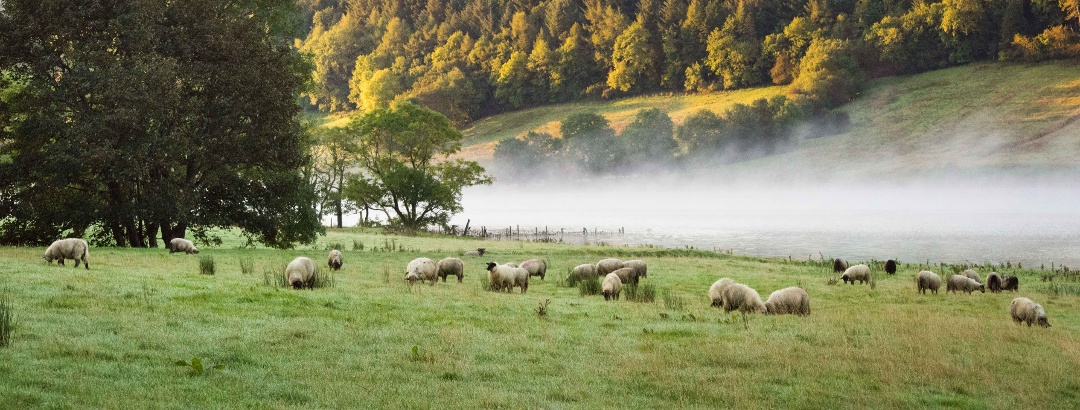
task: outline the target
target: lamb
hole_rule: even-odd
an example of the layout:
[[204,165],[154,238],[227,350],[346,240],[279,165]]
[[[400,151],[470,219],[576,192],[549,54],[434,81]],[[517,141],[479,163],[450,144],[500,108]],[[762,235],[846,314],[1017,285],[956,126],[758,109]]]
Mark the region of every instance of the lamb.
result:
[[64,266],[64,259],[74,259],[75,263],[74,267],[78,268],[80,261],[88,271],[88,244],[85,240],[78,238],[68,238],[54,241],[45,251],[42,257],[48,264],[55,260],[57,261],[58,266]]
[[986,281],[987,288],[993,293],[998,293],[1002,291],[1002,280],[1000,275],[996,272],[991,272],[987,274]]
[[839,258],[835,258],[833,262],[834,273],[840,273],[845,271],[848,267],[848,263],[846,260]]
[[788,287],[777,291],[771,294],[765,303],[765,310],[767,314],[794,314],[807,317],[810,313],[810,305],[808,293],[804,289],[797,287]]
[[841,278],[846,283],[854,284],[857,279],[861,283],[869,283],[870,279],[870,267],[864,264],[860,264],[849,267],[845,270]]
[[610,273],[618,275],[622,283],[637,285],[639,280],[638,276],[638,272],[636,269],[627,267],[616,270]]
[[885,272],[890,275],[895,274],[897,269],[897,263],[894,259],[890,259],[885,262],[884,268]]
[[571,275],[575,277],[580,280],[591,279],[596,279],[598,275],[597,272],[596,265],[590,264],[582,264],[573,268]]
[[962,272],[963,277],[964,276],[972,279],[977,282],[982,283],[982,280],[980,276],[976,271],[971,269],[968,269]]
[[295,289],[300,289],[304,288],[313,289],[315,283],[317,279],[317,274],[314,262],[309,258],[301,256],[296,258],[287,265],[284,273],[287,282]]
[[636,278],[647,278],[647,266],[645,262],[641,260],[630,260],[624,262],[624,268],[633,268],[636,272]]
[[975,290],[979,290],[985,294],[985,286],[966,276],[962,275],[952,275],[947,282],[947,292],[951,292],[962,291],[969,294]]
[[1013,321],[1018,324],[1025,323],[1030,327],[1033,323],[1043,327],[1050,327],[1044,310],[1042,306],[1025,297],[1019,297],[1012,300],[1010,306],[1010,310]]
[[614,273],[608,273],[605,277],[602,283],[602,293],[605,300],[618,300],[621,292],[622,282],[619,276]]
[[546,261],[542,259],[531,259],[525,261],[520,264],[520,267],[526,269],[529,273],[530,276],[540,276],[543,281],[546,275],[547,265]]
[[483,256],[484,252],[485,252],[486,248],[478,248],[474,251],[466,251],[463,256],[470,257],[478,257]]
[[343,255],[339,250],[333,249],[329,251],[328,258],[328,265],[331,270],[338,270],[341,268],[343,260]]
[[600,276],[605,276],[609,273],[613,272],[624,267],[624,263],[620,260],[616,258],[608,258],[600,261],[596,264],[597,268],[597,274]]
[[940,277],[933,272],[924,270],[919,272],[916,279],[918,292],[924,294],[927,289],[931,290],[933,294],[937,294],[940,287],[941,281]]
[[711,306],[716,307],[723,307],[722,298],[723,293],[726,288],[736,283],[734,280],[727,278],[721,278],[712,284],[709,289],[708,295],[712,302]]
[[463,262],[461,259],[453,257],[446,257],[437,262],[437,276],[445,283],[448,276],[456,276],[460,284],[463,280]]
[[520,282],[522,272],[524,272],[524,283],[522,287],[522,294],[527,288],[527,283],[528,275],[527,271],[521,268],[512,267],[504,265],[500,265],[495,262],[489,262],[487,266],[489,274],[489,283],[493,291],[505,291],[510,292],[515,285],[521,286]]
[[406,278],[412,273],[415,273],[422,284],[425,281],[430,281],[429,285],[434,285],[437,280],[438,269],[434,261],[429,258],[423,257],[412,260],[407,266],[405,270]]
[[1010,275],[1005,275],[1002,279],[1002,290],[1018,291],[1018,277]]
[[735,283],[725,289],[722,298],[722,302],[725,312],[730,312],[737,309],[741,312],[746,313],[766,313],[766,308],[758,293],[753,289],[743,284]]
[[198,254],[199,252],[193,243],[189,240],[181,238],[173,238],[169,243],[168,247],[170,254],[177,252],[183,252],[187,254]]

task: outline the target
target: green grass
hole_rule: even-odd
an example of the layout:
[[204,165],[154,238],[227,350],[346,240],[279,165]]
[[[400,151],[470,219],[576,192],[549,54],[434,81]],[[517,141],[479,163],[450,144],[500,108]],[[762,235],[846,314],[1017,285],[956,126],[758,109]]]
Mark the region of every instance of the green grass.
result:
[[[827,285],[833,273],[813,262],[731,256],[703,251],[487,241],[437,237],[391,237],[372,230],[331,230],[318,244],[293,250],[242,249],[240,238],[227,237],[222,247],[200,249],[217,262],[217,275],[198,275],[199,259],[158,249],[94,248],[91,271],[46,265],[40,259],[43,248],[0,248],[0,274],[5,278],[6,300],[17,308],[18,326],[12,345],[0,350],[0,400],[6,407],[169,408],[716,408],[728,407],[833,408],[989,407],[1068,408],[1080,407],[1080,384],[1075,375],[1080,359],[1080,297],[1066,292],[1049,293],[1052,282],[1039,281],[1040,270],[998,269],[1021,278],[1021,293],[917,295],[912,279],[919,266],[903,265],[896,276],[876,275],[876,285]],[[545,257],[554,273],[608,256],[641,258],[649,263],[648,283],[661,295],[655,303],[605,302],[601,296],[581,296],[576,288],[533,279],[527,294],[484,292],[479,284],[486,275],[481,262]],[[811,317],[726,314],[709,306],[706,289],[722,275],[750,285],[764,296],[786,286],[803,286],[811,296]],[[301,254],[322,261],[328,243],[364,242],[366,251],[345,251],[344,266],[333,275],[334,286],[296,291],[241,272],[241,264],[250,259],[254,270],[278,277],[288,261]],[[458,255],[477,246],[489,249],[484,258],[465,258],[465,282],[411,287],[402,280],[404,265],[413,258]],[[1021,294],[1044,305],[1053,328],[1018,327],[1009,320],[1008,302]],[[190,367],[175,365],[193,358],[220,367],[195,376]],[[674,310],[667,298],[682,300],[681,310]]]

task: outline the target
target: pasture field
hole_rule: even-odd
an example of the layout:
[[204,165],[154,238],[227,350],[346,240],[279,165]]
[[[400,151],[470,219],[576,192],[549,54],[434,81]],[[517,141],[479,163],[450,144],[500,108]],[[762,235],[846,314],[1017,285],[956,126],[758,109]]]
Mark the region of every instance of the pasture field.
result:
[[[1,296],[11,304],[15,322],[13,345],[0,349],[0,402],[7,408],[721,408],[733,407],[802,408],[1080,408],[1080,284],[1063,271],[1044,283],[1048,270],[998,269],[1020,275],[1020,292],[960,294],[917,294],[913,279],[920,266],[904,264],[894,277],[875,270],[875,286],[828,284],[835,275],[810,255],[765,259],[696,250],[485,241],[434,236],[406,237],[359,229],[332,230],[313,247],[289,250],[239,248],[241,240],[229,236],[221,247],[203,247],[200,255],[169,254],[163,249],[91,248],[90,270],[44,264],[41,248],[0,248]],[[648,282],[658,290],[655,302],[606,301],[558,284],[570,267],[608,257],[641,258],[649,264]],[[802,286],[811,295],[810,317],[727,314],[709,306],[706,290],[719,277],[729,277],[756,289],[764,297],[785,286]],[[273,286],[273,279],[294,256],[307,255],[325,268],[326,249],[341,243],[346,262],[328,287],[299,291]],[[482,291],[483,261],[521,261],[537,256],[550,262],[547,280],[532,279],[527,294]],[[406,262],[421,255],[437,259],[479,247],[489,249],[483,258],[465,258],[465,281],[408,287],[401,278]],[[1008,304],[1015,296],[1026,296],[1045,306],[1052,328],[1018,326],[1009,319]],[[201,374],[174,363],[198,358],[206,368]],[[200,258],[213,257],[216,274],[200,275]],[[940,275],[952,268],[933,266]],[[536,312],[547,301],[545,316]]]

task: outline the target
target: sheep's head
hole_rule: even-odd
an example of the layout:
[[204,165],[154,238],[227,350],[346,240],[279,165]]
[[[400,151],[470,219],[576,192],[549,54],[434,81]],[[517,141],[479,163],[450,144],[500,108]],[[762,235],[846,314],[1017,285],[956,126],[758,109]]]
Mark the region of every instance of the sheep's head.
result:
[[197,248],[193,248],[192,251],[193,254],[199,254],[199,250]]
[[497,263],[493,262],[488,262],[487,265],[487,270],[490,271],[494,269],[497,265]]
[[477,248],[477,253],[478,251],[479,256],[483,256],[483,255],[485,252],[486,248]]
[[979,284],[978,287],[981,293],[985,293],[985,285],[983,284]]
[[292,279],[290,283],[293,289],[302,289],[304,286],[304,282],[298,279]]
[[[849,278],[847,274],[846,273],[842,275],[841,278],[845,283],[848,283],[850,279]],[[854,282],[852,279],[851,282]]]
[[1037,324],[1042,327],[1051,327],[1051,326],[1048,322],[1047,318],[1044,316],[1039,316],[1037,320]]

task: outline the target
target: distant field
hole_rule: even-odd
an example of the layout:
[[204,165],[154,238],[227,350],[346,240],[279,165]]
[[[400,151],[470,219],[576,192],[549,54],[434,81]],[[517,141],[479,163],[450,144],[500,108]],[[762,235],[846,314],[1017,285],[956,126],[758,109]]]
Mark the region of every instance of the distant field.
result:
[[[0,400],[6,408],[46,407],[123,408],[891,408],[1077,408],[1080,404],[1080,339],[1080,286],[1075,275],[1044,283],[1039,276],[1049,272],[998,268],[1021,276],[1020,293],[918,295],[911,281],[919,267],[907,264],[896,276],[875,275],[876,286],[827,284],[835,275],[813,262],[731,256],[704,251],[485,241],[440,237],[402,237],[349,228],[330,231],[316,247],[294,250],[240,249],[235,237],[219,248],[203,248],[201,255],[170,255],[164,250],[92,248],[90,271],[44,264],[40,248],[0,248],[0,274],[6,279],[0,294],[13,306],[16,325],[14,346],[0,349]],[[648,282],[661,294],[653,303],[603,300],[557,284],[570,267],[609,256],[648,261]],[[811,295],[811,317],[726,314],[710,306],[705,294],[712,281],[726,276],[756,288],[763,298],[783,286],[803,286]],[[333,276],[335,286],[307,291],[278,288],[264,283],[296,255],[308,255],[324,267],[326,247],[334,242],[344,246],[345,267]],[[533,279],[527,294],[498,294],[481,290],[482,261],[517,261],[545,257],[550,263],[547,280]],[[465,281],[410,288],[400,279],[405,263],[418,256],[438,258],[478,247],[489,248],[484,258],[466,258]],[[1008,301],[1022,294],[1044,305],[1053,327],[1047,329],[1013,325],[1009,317]],[[173,362],[194,358],[225,368],[194,375]],[[216,276],[199,275],[199,257],[214,257]],[[241,274],[241,261],[251,261],[254,273]],[[536,309],[547,302],[547,315],[539,318]]]

